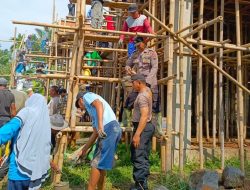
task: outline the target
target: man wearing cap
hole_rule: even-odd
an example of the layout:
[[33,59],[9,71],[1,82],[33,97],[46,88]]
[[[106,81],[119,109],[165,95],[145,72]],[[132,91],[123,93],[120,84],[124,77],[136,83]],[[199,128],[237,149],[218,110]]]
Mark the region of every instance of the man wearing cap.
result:
[[[141,14],[139,14],[137,4],[131,4],[128,8],[129,16],[125,21],[123,25],[122,31],[129,32],[136,32],[149,33],[153,33],[152,27],[150,25],[149,21],[145,15]],[[130,57],[133,53],[135,50],[134,38],[132,35],[129,40],[128,49],[128,56]],[[120,46],[122,46],[125,36],[123,33],[120,37],[118,44]]]
[[[153,117],[152,121],[153,125],[157,128],[156,133],[157,136],[161,136],[162,134],[161,119],[160,104],[160,100],[158,87],[157,83],[158,61],[158,57],[157,53],[153,49],[147,48],[145,43],[142,37],[136,37],[135,40],[136,47],[137,51],[133,53],[133,54],[128,60],[126,64],[125,70],[127,71],[127,74],[131,75],[135,73],[141,74],[145,77],[146,83],[150,88],[153,94]],[[132,91],[129,95],[125,103],[125,104],[124,108],[125,110],[124,114],[131,115],[131,112],[133,108],[133,104],[137,96],[138,92],[134,91]],[[128,118],[128,116],[124,116],[124,118]],[[132,69],[135,67],[136,71]]]
[[147,86],[145,77],[141,74],[136,74],[131,77],[133,88],[134,90],[139,92],[137,97],[134,103],[134,109],[132,117],[133,125],[134,126],[133,133],[133,137],[131,147],[131,159],[133,166],[133,178],[135,182],[135,187],[131,188],[131,190],[148,190],[147,179],[150,173],[149,170],[150,165],[149,164],[149,157],[151,144],[151,140],[154,133],[154,127],[151,122],[152,114],[152,94],[151,90]]
[[[108,103],[100,96],[94,93],[90,92],[80,92],[76,98],[75,106],[83,110],[87,110],[92,119],[93,132],[88,141],[83,148],[79,156],[85,156],[88,150],[95,142],[97,138],[98,138],[94,155],[91,165],[92,169],[91,170],[90,178],[88,186],[88,190],[95,190],[98,183],[98,189],[104,190],[105,178],[106,174],[106,170],[111,170],[113,166],[114,157],[117,146],[121,137],[121,129],[114,113],[112,109]],[[99,130],[103,129],[104,131]]]
[[0,127],[2,126],[6,123],[13,117],[16,115],[15,97],[14,96],[11,92],[11,91],[7,89],[7,85],[8,81],[4,78],[0,78]]

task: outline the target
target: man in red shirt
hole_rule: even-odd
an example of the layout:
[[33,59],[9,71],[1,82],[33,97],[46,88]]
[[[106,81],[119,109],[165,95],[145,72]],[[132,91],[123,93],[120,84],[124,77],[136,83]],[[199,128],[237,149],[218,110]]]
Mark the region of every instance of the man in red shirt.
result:
[[[129,15],[129,16],[125,21],[123,25],[122,31],[129,32],[135,32],[150,33],[154,33],[151,26],[150,25],[149,21],[145,15],[141,14],[139,14],[138,10],[138,6],[135,4],[131,4],[128,9]],[[128,49],[128,56],[130,57],[133,53],[135,50],[134,38],[132,35],[129,40]],[[118,44],[120,46],[122,46],[125,36],[126,35],[121,35]]]

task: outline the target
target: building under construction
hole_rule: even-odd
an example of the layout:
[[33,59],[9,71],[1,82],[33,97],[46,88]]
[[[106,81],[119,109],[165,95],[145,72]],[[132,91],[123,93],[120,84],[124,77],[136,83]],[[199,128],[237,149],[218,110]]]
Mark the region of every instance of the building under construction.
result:
[[[41,57],[47,59],[49,73],[33,76],[44,80],[48,89],[51,84],[63,83],[68,92],[68,98],[65,119],[70,123],[70,127],[62,132],[58,140],[58,151],[55,157],[55,161],[61,168],[63,163],[61,156],[66,145],[67,133],[90,132],[91,128],[89,123],[83,122],[78,122],[74,100],[82,86],[90,85],[91,91],[98,93],[106,99],[115,110],[118,118],[121,112],[123,104],[120,98],[122,93],[121,81],[125,73],[125,68],[127,58],[126,42],[122,48],[117,45],[120,35],[125,34],[127,40],[131,36],[140,36],[149,38],[148,46],[155,49],[158,54],[159,60],[158,82],[161,96],[161,108],[165,130],[164,137],[160,140],[153,139],[153,150],[160,146],[162,165],[162,171],[169,171],[174,164],[178,164],[181,172],[185,162],[192,152],[198,152],[201,168],[203,168],[204,158],[216,156],[221,158],[221,167],[224,168],[224,160],[228,148],[235,147],[236,153],[240,150],[241,169],[244,170],[244,158],[246,158],[249,133],[248,127],[249,121],[249,96],[250,92],[248,85],[249,78],[248,55],[250,44],[248,32],[248,24],[250,17],[250,2],[246,0],[156,0],[136,0],[128,2],[120,2],[110,1],[104,3],[104,7],[109,7],[105,14],[112,17],[116,30],[107,30],[105,21],[101,29],[91,28],[90,22],[86,17],[86,5],[90,4],[91,0],[76,0],[76,17],[67,17],[61,20],[56,20],[52,23],[42,23],[27,21],[13,21],[13,24],[18,24],[40,26],[46,26],[52,29],[52,35],[49,55],[32,52],[25,56],[33,58]],[[121,31],[122,24],[128,15],[127,10],[130,3],[137,3],[141,13],[147,16],[155,33],[154,34],[125,32]],[[104,58],[100,60],[84,57],[85,52],[97,51]],[[112,47],[99,47],[99,42],[112,43]],[[96,70],[95,75],[84,75],[85,70]],[[123,128],[126,137],[133,130],[128,128]],[[88,61],[95,61],[97,66],[87,66]],[[57,174],[54,180],[59,182],[61,174]],[[12,86],[14,83],[14,77],[12,77]]]

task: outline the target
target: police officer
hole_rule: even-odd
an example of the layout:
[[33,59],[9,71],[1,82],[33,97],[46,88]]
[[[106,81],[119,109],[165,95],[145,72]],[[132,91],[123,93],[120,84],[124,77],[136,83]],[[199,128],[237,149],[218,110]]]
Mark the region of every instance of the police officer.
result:
[[134,109],[132,118],[134,130],[133,128],[133,139],[131,145],[131,159],[133,166],[133,178],[135,182],[135,186],[130,190],[148,190],[148,185],[147,180],[150,173],[149,170],[150,166],[149,162],[149,158],[151,142],[152,137],[154,133],[154,127],[151,122],[152,116],[152,93],[150,89],[146,86],[146,82],[145,77],[141,74],[136,74],[131,77],[133,88],[135,90],[139,93],[134,103]]
[[2,126],[10,120],[10,119],[16,115],[16,111],[15,100],[14,96],[11,92],[11,91],[7,89],[7,85],[8,81],[4,78],[0,78],[0,127]]
[[[147,47],[145,42],[143,38],[141,37],[136,37],[135,40],[134,39],[137,51],[128,59],[125,69],[129,75],[136,74],[134,73],[141,74],[145,77],[145,78],[147,86],[150,87],[151,90],[153,94],[153,107],[152,112],[153,110],[152,121],[153,124],[156,128],[156,133],[154,133],[158,136],[162,135],[161,121],[160,104],[160,100],[158,87],[157,83],[158,61],[158,56],[156,52],[156,51]],[[131,111],[133,107],[134,102],[138,94],[134,89],[130,94],[126,100],[123,113],[127,115],[131,115]],[[130,116],[123,116],[123,118],[127,118]]]

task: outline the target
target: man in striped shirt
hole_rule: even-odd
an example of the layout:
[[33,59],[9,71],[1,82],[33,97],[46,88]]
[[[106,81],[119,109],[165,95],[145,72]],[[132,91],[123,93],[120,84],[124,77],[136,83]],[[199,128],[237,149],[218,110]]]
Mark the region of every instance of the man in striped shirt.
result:
[[[149,21],[145,15],[141,14],[139,14],[138,10],[138,6],[135,4],[131,4],[128,9],[129,15],[129,16],[125,21],[123,25],[122,31],[129,32],[135,32],[150,33],[154,33],[151,26],[150,25]],[[135,47],[134,40],[135,37],[131,36],[129,40],[128,49],[128,55],[129,57],[133,54],[136,49]],[[125,36],[126,35],[121,35],[118,44],[120,45],[118,46],[122,46]]]

